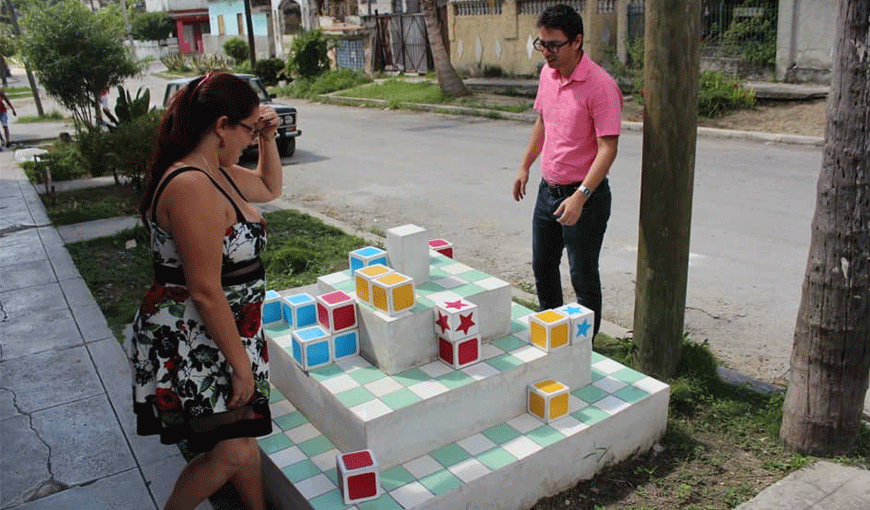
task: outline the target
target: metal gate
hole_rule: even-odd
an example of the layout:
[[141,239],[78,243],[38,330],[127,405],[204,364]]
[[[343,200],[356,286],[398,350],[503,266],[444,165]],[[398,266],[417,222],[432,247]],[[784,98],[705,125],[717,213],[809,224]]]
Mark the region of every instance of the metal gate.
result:
[[377,28],[374,61],[374,68],[381,71],[386,70],[409,72],[426,73],[433,68],[433,62],[429,45],[425,21],[423,14],[392,14],[390,15],[376,15],[376,24]]

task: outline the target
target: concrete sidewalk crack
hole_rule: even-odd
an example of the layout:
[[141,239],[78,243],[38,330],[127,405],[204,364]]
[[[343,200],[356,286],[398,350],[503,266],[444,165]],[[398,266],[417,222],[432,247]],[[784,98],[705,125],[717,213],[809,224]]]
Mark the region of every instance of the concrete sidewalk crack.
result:
[[9,234],[25,230],[37,228],[47,227],[53,225],[50,223],[43,224],[14,224],[8,227],[0,229],[0,237],[3,237]]

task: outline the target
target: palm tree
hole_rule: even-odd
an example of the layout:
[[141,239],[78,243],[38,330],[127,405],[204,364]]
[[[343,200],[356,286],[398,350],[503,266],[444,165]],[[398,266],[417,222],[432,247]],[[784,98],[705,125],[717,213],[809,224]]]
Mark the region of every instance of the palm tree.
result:
[[439,86],[443,92],[453,97],[466,96],[471,94],[462,81],[449,59],[441,34],[436,0],[422,0],[422,4],[429,42],[434,62]]

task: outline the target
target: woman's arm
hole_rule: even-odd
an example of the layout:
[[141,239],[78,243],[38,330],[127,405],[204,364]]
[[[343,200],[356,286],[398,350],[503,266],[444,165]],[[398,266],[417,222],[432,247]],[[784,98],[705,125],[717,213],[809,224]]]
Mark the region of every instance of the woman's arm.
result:
[[260,119],[258,123],[260,127],[259,142],[259,160],[256,170],[252,171],[239,165],[234,165],[227,170],[234,181],[239,187],[246,199],[250,202],[259,203],[271,201],[279,197],[283,190],[283,170],[275,139],[275,134],[280,120],[272,107],[264,104],[260,108]]

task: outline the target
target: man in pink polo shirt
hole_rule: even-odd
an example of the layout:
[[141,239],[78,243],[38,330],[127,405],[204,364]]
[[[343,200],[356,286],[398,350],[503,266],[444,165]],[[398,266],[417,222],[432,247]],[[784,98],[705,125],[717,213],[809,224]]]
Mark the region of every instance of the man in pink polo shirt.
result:
[[531,164],[541,155],[541,178],[533,218],[533,268],[540,310],[555,308],[564,304],[559,267],[563,249],[567,251],[572,285],[579,303],[595,312],[594,334],[599,330],[601,318],[602,298],[598,261],[611,208],[611,195],[607,175],[616,157],[623,101],[622,94],[614,79],[582,51],[583,25],[581,16],[569,5],[557,5],[545,9],[538,21],[539,36],[533,46],[542,53],[548,64],[541,69],[537,95],[534,107],[539,114],[532,130],[531,138],[513,184],[513,198],[518,201],[525,197]]

